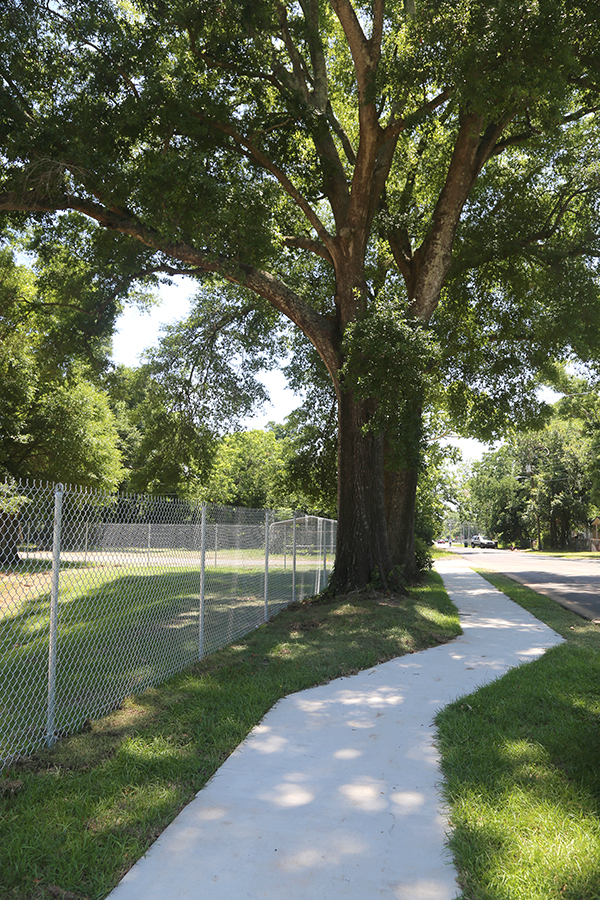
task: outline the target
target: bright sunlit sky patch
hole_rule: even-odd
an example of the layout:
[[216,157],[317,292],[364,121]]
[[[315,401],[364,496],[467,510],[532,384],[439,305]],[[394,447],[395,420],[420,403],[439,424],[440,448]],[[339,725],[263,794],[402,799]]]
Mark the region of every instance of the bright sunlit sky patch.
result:
[[[174,323],[188,315],[195,285],[184,278],[175,278],[173,284],[160,286],[161,303],[147,311],[142,311],[133,306],[127,307],[117,321],[117,332],[113,339],[113,361],[132,368],[142,363],[144,351],[157,345],[162,327]],[[271,404],[265,404],[264,410],[243,422],[244,427],[250,429],[262,429],[270,421],[281,423],[290,412],[301,404],[301,399],[287,388],[287,379],[280,371],[276,370],[264,374],[262,379],[271,398]]]

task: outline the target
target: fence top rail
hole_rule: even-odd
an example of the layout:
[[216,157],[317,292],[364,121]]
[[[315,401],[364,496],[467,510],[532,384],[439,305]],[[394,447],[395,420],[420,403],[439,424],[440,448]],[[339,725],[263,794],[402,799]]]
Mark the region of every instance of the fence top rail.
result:
[[313,521],[316,522],[336,522],[337,520],[329,518],[311,515],[300,515],[295,518],[279,519],[272,523],[272,525],[290,524]]
[[[53,494],[59,489],[65,497],[70,497],[81,502],[88,500],[94,509],[102,509],[107,516],[112,512],[117,520],[124,524],[142,524],[151,520],[151,524],[189,524],[189,519],[183,519],[177,522],[153,521],[156,516],[163,517],[167,510],[192,517],[204,506],[208,513],[217,513],[221,510],[242,515],[246,517],[253,513],[264,515],[268,510],[245,507],[234,507],[221,504],[183,498],[172,495],[165,495],[123,492],[110,493],[93,487],[66,483],[59,483],[34,479],[5,476],[0,479],[0,499],[7,503],[22,493],[24,500],[29,499],[33,493]],[[273,516],[272,524],[312,523],[323,522],[336,523],[336,519],[296,512],[295,516],[291,517],[292,510],[288,508],[268,509]],[[286,518],[276,518],[282,514]],[[255,524],[248,520],[245,524]]]

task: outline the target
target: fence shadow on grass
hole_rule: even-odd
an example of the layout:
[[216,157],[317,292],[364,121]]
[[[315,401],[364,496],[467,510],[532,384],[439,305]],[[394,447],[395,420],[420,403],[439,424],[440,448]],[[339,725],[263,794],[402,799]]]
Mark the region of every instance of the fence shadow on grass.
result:
[[[115,578],[113,569],[89,569],[63,573],[58,618],[53,734],[62,735],[79,729],[85,722],[117,707],[125,697],[161,682],[201,658],[261,625],[265,621],[264,574],[259,567],[250,570],[220,569],[211,572],[206,582],[201,631],[199,571],[180,568],[157,572],[122,572]],[[3,686],[0,704],[0,763],[41,746],[47,739],[46,703],[48,698],[50,591],[46,589],[24,600],[18,610],[0,621],[0,682]],[[292,572],[276,570],[270,573],[268,615],[272,615],[291,600]]]

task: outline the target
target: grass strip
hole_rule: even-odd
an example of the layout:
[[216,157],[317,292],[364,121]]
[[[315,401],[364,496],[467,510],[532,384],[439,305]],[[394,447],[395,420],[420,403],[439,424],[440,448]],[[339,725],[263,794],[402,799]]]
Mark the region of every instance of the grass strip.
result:
[[478,569],[489,582],[564,637],[565,643],[552,649],[537,661],[512,670],[504,677],[445,708],[436,719],[452,832],[448,841],[460,874],[463,897],[469,900],[600,900],[600,628],[539,594],[505,576]]
[[532,550],[521,551],[533,556],[554,556],[563,558],[584,559],[594,559],[600,563],[600,555],[598,552],[588,551],[578,551],[556,550],[551,549],[542,551]]
[[265,625],[156,688],[129,699],[114,713],[88,724],[86,730],[8,769],[0,780],[0,896],[3,900],[102,899],[173,818],[206,782],[277,700],[288,694],[448,640],[460,633],[458,616],[435,572],[406,598],[378,593],[353,595],[326,602],[305,602],[288,608]]

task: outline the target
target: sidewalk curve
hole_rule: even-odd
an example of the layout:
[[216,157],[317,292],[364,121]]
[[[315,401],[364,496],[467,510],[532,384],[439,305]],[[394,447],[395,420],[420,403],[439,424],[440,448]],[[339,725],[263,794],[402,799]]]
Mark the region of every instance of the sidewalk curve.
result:
[[501,594],[459,559],[442,559],[435,565],[460,613],[464,635],[447,644],[398,658],[358,674],[289,696],[279,701],[111,893],[109,900],[315,900],[323,899],[453,900],[458,894],[455,871],[445,849],[446,818],[437,787],[440,777],[432,719],[442,706],[505,673],[510,667],[532,660],[562,640],[556,633]]

